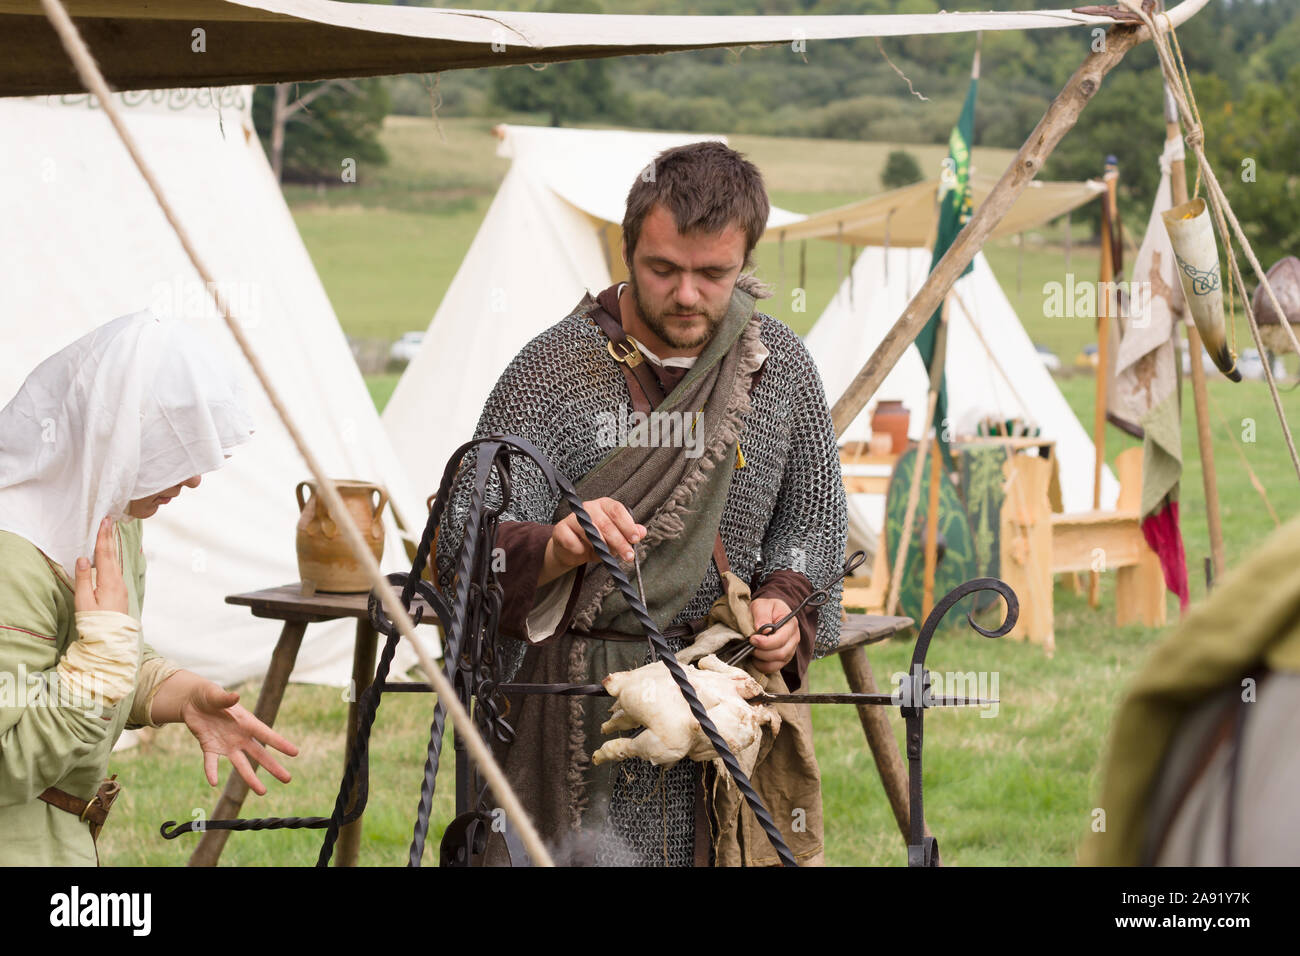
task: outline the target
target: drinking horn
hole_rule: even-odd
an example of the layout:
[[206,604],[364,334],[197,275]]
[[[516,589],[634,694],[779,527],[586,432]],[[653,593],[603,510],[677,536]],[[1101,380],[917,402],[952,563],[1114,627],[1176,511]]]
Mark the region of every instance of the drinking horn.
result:
[[[1221,274],[1216,241],[1210,216],[1204,198],[1197,198],[1173,207],[1161,214],[1170,238],[1185,299],[1206,350],[1218,368],[1232,381],[1239,382],[1242,377],[1226,341]],[[1193,356],[1191,361],[1200,361],[1199,357]]]

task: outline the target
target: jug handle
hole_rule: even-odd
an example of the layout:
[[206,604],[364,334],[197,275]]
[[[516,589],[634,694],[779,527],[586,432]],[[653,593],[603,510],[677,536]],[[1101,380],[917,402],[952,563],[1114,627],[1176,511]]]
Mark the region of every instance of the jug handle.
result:
[[295,493],[298,505],[301,513],[305,508],[306,501],[303,494],[303,488],[311,485],[311,481],[305,480],[298,483],[295,489]]
[[378,492],[378,501],[374,508],[372,515],[372,519],[377,521],[385,505],[388,501],[388,496],[384,488],[376,486],[375,491]]

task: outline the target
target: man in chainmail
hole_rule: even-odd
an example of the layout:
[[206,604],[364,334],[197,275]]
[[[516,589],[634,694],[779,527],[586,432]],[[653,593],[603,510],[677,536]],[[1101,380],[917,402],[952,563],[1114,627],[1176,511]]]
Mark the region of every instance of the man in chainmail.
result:
[[[534,338],[505,368],[485,406],[474,435],[513,434],[532,443],[573,482],[616,557],[640,556],[648,610],[675,650],[685,645],[724,590],[720,564],[752,589],[755,628],[782,617],[841,568],[846,544],[846,508],[835,436],[818,370],[799,338],[785,324],[753,308],[766,291],[746,270],[771,208],[758,169],[720,142],[701,142],[664,151],[631,187],[622,229],[629,281],[584,297],[572,313]],[[618,865],[682,865],[766,861],[756,841],[721,860],[713,842],[719,821],[710,815],[711,767],[686,760],[664,769],[638,759],[594,768],[590,760],[611,705],[609,698],[512,695],[508,719],[518,736],[497,755],[544,837],[564,862]],[[497,540],[504,555],[498,679],[532,683],[590,683],[651,661],[644,635],[570,514],[532,462],[515,456]],[[808,662],[839,644],[839,585],[831,602],[805,610],[770,637],[753,635],[752,667],[795,691],[805,684]],[[769,807],[800,862],[821,860],[820,793],[806,704],[801,705],[803,789],[787,780],[768,791],[817,806]],[[652,408],[679,416],[671,441],[659,442],[629,410],[641,400],[624,352],[612,344],[620,325],[666,398]],[[462,466],[437,540],[438,585],[450,589],[474,472],[472,451]],[[500,488],[493,477],[486,502],[500,508]]]

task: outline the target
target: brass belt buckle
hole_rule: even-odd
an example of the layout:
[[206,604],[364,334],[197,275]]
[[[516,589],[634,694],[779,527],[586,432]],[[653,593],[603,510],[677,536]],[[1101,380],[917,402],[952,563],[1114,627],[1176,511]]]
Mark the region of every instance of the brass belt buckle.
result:
[[78,818],[83,821],[87,821],[87,815],[95,804],[99,803],[106,815],[123,787],[116,781],[117,774],[103,781],[97,791],[88,802]]
[[616,361],[624,363],[630,368],[635,368],[642,362],[643,358],[640,350],[629,344],[623,346],[618,350],[616,350],[614,341],[607,341],[607,350]]

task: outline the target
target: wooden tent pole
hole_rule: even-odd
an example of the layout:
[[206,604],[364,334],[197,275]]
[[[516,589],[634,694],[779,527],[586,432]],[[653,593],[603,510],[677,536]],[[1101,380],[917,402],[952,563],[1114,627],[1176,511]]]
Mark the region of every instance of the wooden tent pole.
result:
[[[942,456],[937,437],[931,444],[928,466],[930,473],[924,556],[922,619],[927,619],[934,605],[935,583],[937,564],[937,541],[938,521],[937,517],[940,504],[940,482],[942,474],[941,460]],[[922,467],[922,463],[918,461],[917,468]]]
[[[897,547],[894,561],[890,568],[890,586],[885,607],[885,614],[892,617],[896,612],[900,594],[902,576],[914,524],[915,512],[919,502],[921,471],[922,464],[927,457],[930,440],[930,430],[927,426],[923,431],[918,445],[917,458],[910,484],[904,519]],[[933,419],[937,398],[937,391],[932,388],[928,394],[927,423]],[[879,546],[885,547],[883,540]]]
[[[1105,461],[1106,429],[1106,418],[1110,356],[1110,333],[1109,294],[1114,278],[1113,228],[1116,217],[1117,170],[1108,165],[1103,178],[1108,191],[1102,196],[1100,284],[1096,299],[1098,312],[1098,343],[1093,436],[1095,453],[1094,468],[1093,509],[1100,510],[1102,473]],[[1089,606],[1096,608],[1100,602],[1100,572],[1093,568],[1089,580]]]
[[[937,564],[937,541],[940,483],[942,471],[939,426],[935,425],[935,434],[930,447],[929,465],[930,472],[924,553],[922,620],[928,616],[934,605],[935,579]],[[950,295],[944,299],[936,332],[930,372],[930,391],[937,397],[943,378],[946,360],[946,342],[948,330]],[[915,466],[918,471],[926,464],[919,456]],[[933,411],[927,422],[927,430],[933,419]]]
[[[884,714],[867,714],[880,708],[860,707],[859,711],[865,736],[875,759],[881,780],[905,840],[910,838],[910,812],[906,776],[890,725]],[[920,481],[930,445],[930,426],[935,414],[942,363],[932,362],[926,413],[910,484],[904,519],[890,572],[890,583],[884,614],[891,616],[896,613],[920,492]],[[856,692],[877,693],[874,677],[862,647],[856,647],[840,655],[841,663],[851,688]],[[939,347],[946,339],[947,306],[946,301],[936,339],[935,357],[939,356]],[[887,548],[887,536],[882,533],[878,548]],[[938,507],[931,503],[930,514],[936,513]],[[939,487],[932,477],[932,488]]]
[[[905,841],[910,840],[910,808],[907,776],[889,718],[881,707],[858,707],[865,737],[876,763],[883,788],[894,811],[896,820]],[[896,613],[904,567],[918,500],[921,465],[925,457],[929,433],[929,428],[923,430],[910,487],[905,518],[893,565],[890,569],[890,585],[884,614],[892,616]],[[843,671],[851,689],[859,693],[879,693],[872,670],[862,647],[858,645],[839,655]],[[932,389],[929,393],[927,421],[932,420],[938,393]],[[877,547],[887,548],[886,537],[883,532]]]
[[1148,37],[1149,31],[1120,21],[1107,32],[1100,50],[1089,54],[1042,117],[985,201],[981,204],[904,311],[832,409],[834,427],[839,436],[854,421],[961,274],[1018,197],[1041,169],[1045,161],[1100,87],[1102,80],[1123,58],[1128,51]]
[[[1226,567],[1216,470],[1209,417],[1207,380],[1202,360],[1203,348],[1201,339],[1188,309],[1184,303],[1183,316],[1187,342],[1200,459],[1214,581],[1221,579]],[[1171,205],[1178,205],[1188,200],[1185,160],[1179,157],[1170,164]],[[1165,104],[1166,140],[1181,139],[1181,129],[1176,106],[1166,87]]]
[[[895,614],[898,603],[902,577],[919,500],[922,470],[926,465],[932,444],[930,435],[946,358],[946,345],[948,318],[948,300],[945,299],[936,336],[929,376],[927,410],[911,479],[902,528],[894,562],[891,568],[891,583],[885,609],[886,616]],[[927,567],[931,572],[929,578],[931,595],[933,590],[933,568],[929,562],[933,556],[927,547]],[[934,511],[933,492],[939,486],[932,480],[930,512]],[[927,517],[927,542],[930,531]],[[923,617],[930,611],[927,607],[923,612]]]

